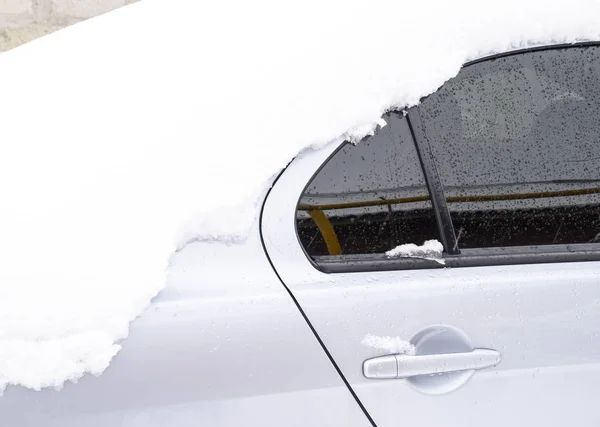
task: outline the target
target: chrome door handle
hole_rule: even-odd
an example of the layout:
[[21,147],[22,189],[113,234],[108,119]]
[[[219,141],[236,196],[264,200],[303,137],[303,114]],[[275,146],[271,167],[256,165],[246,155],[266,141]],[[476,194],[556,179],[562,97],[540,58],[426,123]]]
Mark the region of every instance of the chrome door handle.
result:
[[470,352],[423,355],[414,356],[398,354],[378,357],[366,360],[363,364],[363,373],[366,378],[379,379],[399,379],[422,375],[432,375],[452,372],[483,369],[494,366],[500,362],[501,358],[500,353],[494,350],[484,349],[475,349]]

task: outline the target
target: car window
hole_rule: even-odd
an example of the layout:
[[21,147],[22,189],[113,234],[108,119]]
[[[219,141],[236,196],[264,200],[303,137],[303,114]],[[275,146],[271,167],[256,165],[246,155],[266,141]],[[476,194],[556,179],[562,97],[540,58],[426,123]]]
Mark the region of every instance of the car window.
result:
[[439,90],[425,99],[418,108],[424,132],[433,152],[460,248],[473,248],[586,243],[600,242],[600,48],[594,46],[528,52],[481,62],[466,67]]
[[326,255],[382,253],[405,243],[423,244],[427,240],[438,238],[435,218],[414,142],[406,118],[400,113],[383,116],[387,124],[374,134],[357,144],[346,143],[325,164],[308,185],[301,197],[297,210],[297,229],[300,240],[307,253],[312,256]]

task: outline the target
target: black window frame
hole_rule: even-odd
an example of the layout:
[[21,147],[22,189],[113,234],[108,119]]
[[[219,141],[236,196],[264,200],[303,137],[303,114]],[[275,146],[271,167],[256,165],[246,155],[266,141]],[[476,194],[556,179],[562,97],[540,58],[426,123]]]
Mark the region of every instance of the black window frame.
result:
[[[427,186],[438,228],[440,239],[444,247],[443,259],[444,264],[435,261],[416,258],[403,258],[389,259],[383,254],[356,254],[320,256],[316,259],[309,255],[300,241],[296,219],[294,223],[295,233],[305,255],[314,268],[325,273],[341,273],[410,270],[445,268],[480,267],[489,266],[600,261],[600,243],[586,243],[476,248],[459,250],[454,228],[433,154],[422,126],[421,118],[417,106],[397,113],[405,115],[416,147],[422,172]],[[491,55],[465,63],[460,69],[479,63],[532,52],[600,46],[600,41],[566,44],[559,44],[539,46]],[[305,191],[326,164],[349,142],[345,140],[323,163],[315,172],[305,186],[296,204],[296,210]],[[427,98],[422,97],[419,104]]]

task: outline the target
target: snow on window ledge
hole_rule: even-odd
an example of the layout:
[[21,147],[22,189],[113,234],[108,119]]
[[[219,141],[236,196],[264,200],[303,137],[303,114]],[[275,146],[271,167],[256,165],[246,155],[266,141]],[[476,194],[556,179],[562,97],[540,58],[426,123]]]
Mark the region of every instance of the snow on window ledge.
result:
[[435,261],[441,264],[445,264],[443,257],[443,246],[438,240],[429,240],[424,242],[424,244],[420,246],[411,243],[400,245],[386,252],[385,256],[389,258],[416,258]]

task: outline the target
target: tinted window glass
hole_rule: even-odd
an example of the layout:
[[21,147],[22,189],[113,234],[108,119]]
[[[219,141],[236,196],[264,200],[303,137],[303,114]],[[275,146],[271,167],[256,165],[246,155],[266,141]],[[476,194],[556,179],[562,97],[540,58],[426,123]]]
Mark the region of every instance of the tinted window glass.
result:
[[404,243],[422,244],[425,240],[438,238],[434,216],[414,143],[406,119],[397,113],[384,116],[387,124],[374,135],[356,145],[347,143],[330,159],[308,185],[299,203],[297,214],[297,227],[300,240],[309,255],[367,254],[384,252]]
[[600,48],[596,47],[574,48],[526,53],[483,62],[465,68],[438,91],[424,100],[419,109],[425,132],[433,150],[458,239],[459,248],[599,242],[600,235]]

